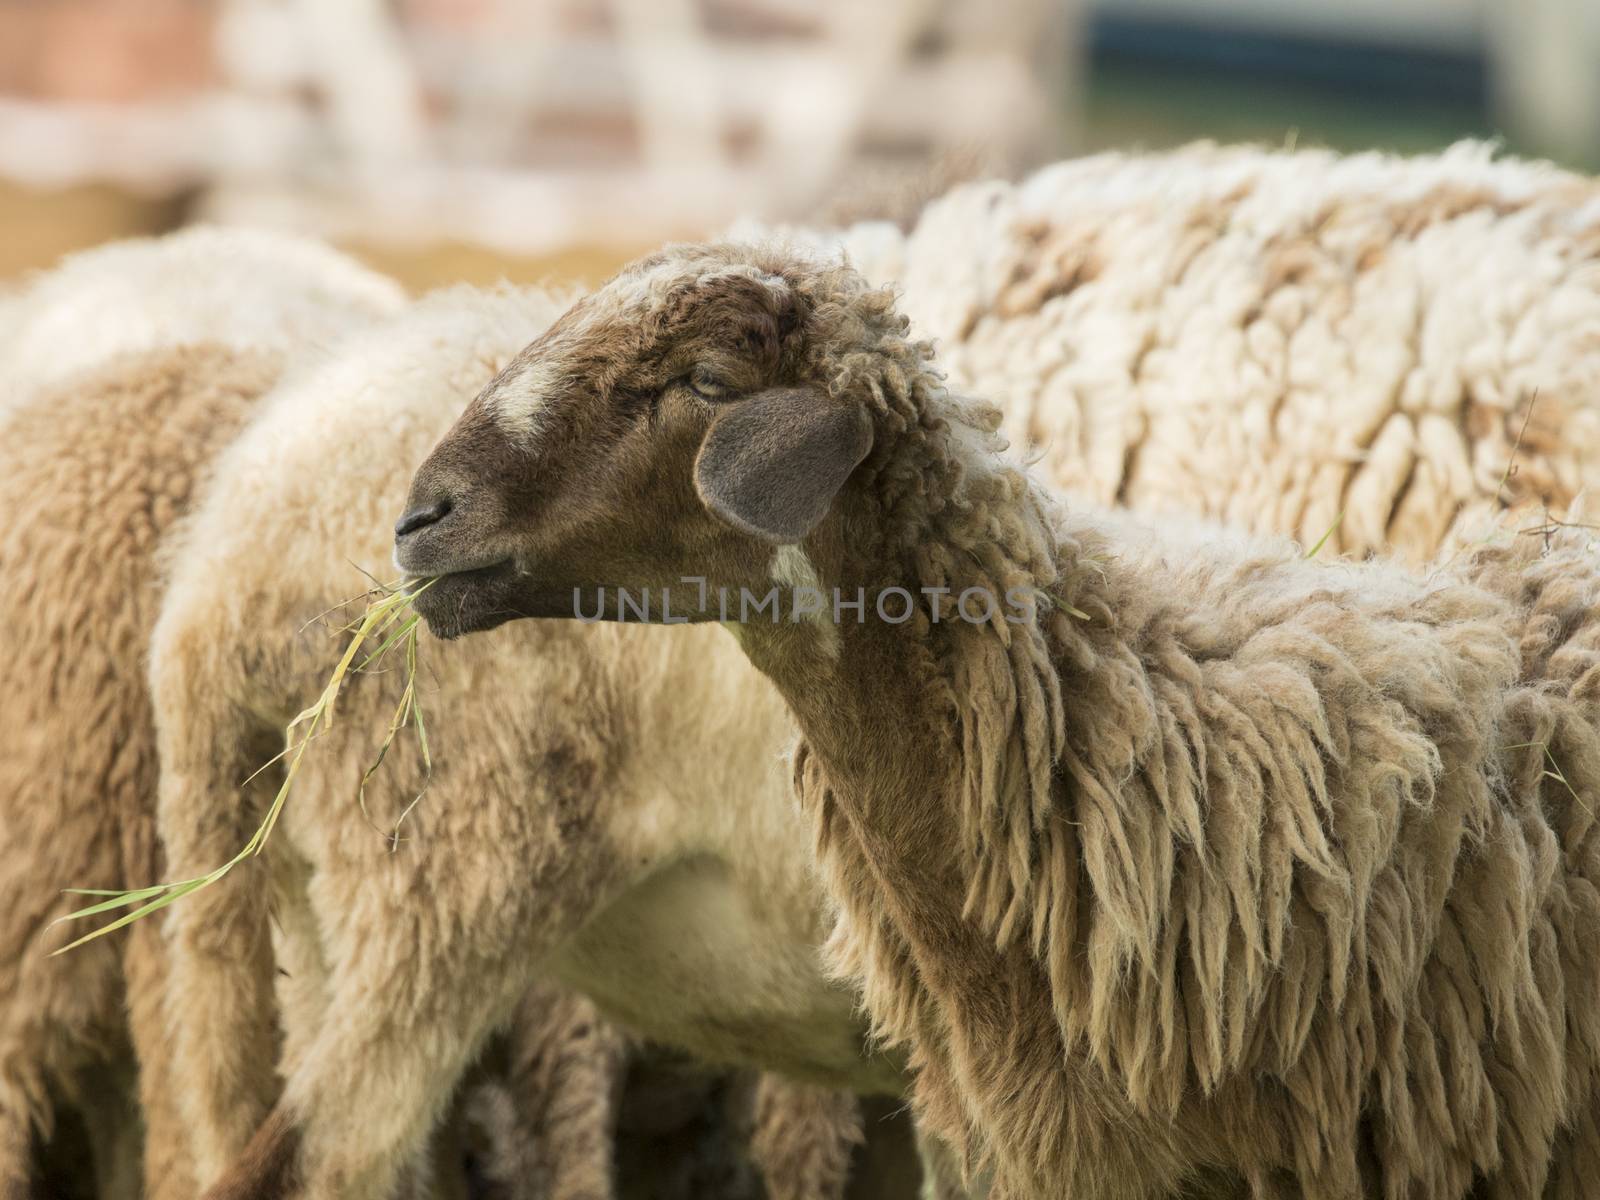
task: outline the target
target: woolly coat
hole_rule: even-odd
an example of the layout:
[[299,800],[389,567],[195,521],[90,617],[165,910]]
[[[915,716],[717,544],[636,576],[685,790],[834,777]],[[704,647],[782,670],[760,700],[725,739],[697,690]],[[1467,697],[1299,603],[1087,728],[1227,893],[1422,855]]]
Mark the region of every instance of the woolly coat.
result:
[[1311,546],[1328,534],[1326,552],[1392,550],[1415,562],[1479,538],[1503,503],[1563,511],[1577,493],[1600,482],[1600,343],[1600,192],[1590,180],[1541,163],[1494,158],[1491,148],[1465,142],[1438,156],[1407,157],[1197,145],[1161,155],[1104,154],[1049,166],[1023,182],[962,185],[928,206],[908,235],[879,222],[802,240],[842,248],[871,281],[897,283],[917,334],[935,338],[951,382],[1001,404],[1014,446],[1031,448],[1052,478],[1092,502],[1216,517],[1255,531],[1289,533]]
[[[920,1115],[994,1171],[1000,1197],[1092,1196],[1145,1200],[1190,1187],[1224,1187],[1255,1197],[1578,1197],[1600,1152],[1600,978],[1589,953],[1600,930],[1600,706],[1600,554],[1582,528],[1519,537],[1505,530],[1457,564],[1420,577],[1391,566],[1309,563],[1296,545],[1086,509],[1065,514],[985,440],[1000,414],[947,396],[872,293],[829,292],[811,298],[819,326],[835,318],[847,339],[821,375],[836,395],[859,396],[877,431],[858,484],[879,528],[857,521],[846,562],[927,588],[1042,589],[1034,620],[840,628],[845,644],[799,662],[844,682],[819,688],[787,668],[775,674],[803,728],[795,773],[842,922],[833,941],[836,965],[859,980],[879,1030],[912,1050]],[[907,703],[887,727],[857,705],[851,663],[886,661],[874,638],[899,639]],[[890,732],[878,764],[850,755],[863,729]]]
[[[132,1041],[142,1060],[141,1092],[151,1136],[148,1157],[151,1196],[186,1193],[170,1106],[174,1085],[163,1051],[167,1040],[160,1005],[163,954],[155,925],[56,959],[47,953],[70,940],[50,922],[84,902],[63,887],[119,889],[162,877],[152,818],[157,769],[140,664],[156,601],[154,551],[161,533],[182,510],[204,461],[239,425],[280,369],[277,357],[201,344],[111,360],[105,369],[15,408],[0,439],[0,502],[9,516],[0,535],[0,568],[8,581],[0,617],[8,631],[7,753],[0,757],[0,817],[8,844],[0,872],[0,1158],[8,1197],[26,1185],[32,1130],[48,1139],[52,1128],[51,1090],[82,1101],[106,1089],[87,1082]],[[109,1129],[101,1146],[119,1145]]]
[[[130,1044],[140,1059],[140,1094],[148,1136],[143,1169],[150,1197],[193,1195],[176,1117],[161,1000],[165,959],[155,925],[54,959],[47,952],[69,940],[49,922],[82,902],[60,893],[67,886],[115,889],[152,882],[164,873],[154,831],[155,748],[142,674],[143,653],[156,606],[156,545],[185,507],[207,460],[238,428],[282,367],[283,351],[311,327],[326,338],[398,305],[398,289],[320,246],[287,238],[210,233],[106,247],[78,256],[11,299],[5,410],[0,416],[0,574],[0,620],[8,631],[7,750],[0,758],[0,826],[7,830],[7,852],[0,864],[0,1173],[0,1195],[26,1195],[34,1136],[49,1137],[56,1094],[82,1105],[95,1144],[101,1190],[139,1170],[139,1130],[111,1081]],[[198,299],[240,286],[239,269],[271,265],[251,280],[248,319],[229,324]]]
[[[160,237],[119,241],[70,255],[5,298],[5,320],[0,323],[0,360],[8,367],[0,386],[0,412],[33,389],[50,384],[120,354],[206,341],[286,352],[326,344],[347,328],[351,310],[382,313],[397,311],[405,296],[399,285],[315,240],[268,231],[198,226]],[[287,307],[264,299],[293,294],[296,303]]]
[[[1005,1195],[1159,1196],[1220,1166],[1258,1197],[1580,1197],[1600,1146],[1595,1119],[1600,1068],[1599,979],[1589,952],[1600,929],[1600,851],[1590,798],[1600,794],[1596,631],[1600,560],[1583,534],[1521,539],[1480,551],[1454,575],[1416,581],[1385,571],[1306,567],[1293,547],[1204,544],[1085,516],[1063,528],[1061,595],[1091,621],[1057,620],[1052,656],[1059,672],[1059,759],[1045,795],[1032,794],[1032,829],[1014,819],[1031,797],[973,788],[952,814],[979,850],[964,868],[969,910],[1001,950],[975,967],[1008,981],[1005,1020],[986,1020],[973,995],[933,999],[952,1032],[923,1081],[946,1119],[964,1111],[996,1159]],[[997,715],[976,704],[962,718],[966,736],[991,737]],[[897,1003],[874,1011],[907,1011],[905,964],[894,964]],[[1018,712],[1009,739],[1045,715]],[[867,965],[869,1003],[886,963]],[[1044,1045],[1057,1046],[1058,1066],[1040,1070]]]

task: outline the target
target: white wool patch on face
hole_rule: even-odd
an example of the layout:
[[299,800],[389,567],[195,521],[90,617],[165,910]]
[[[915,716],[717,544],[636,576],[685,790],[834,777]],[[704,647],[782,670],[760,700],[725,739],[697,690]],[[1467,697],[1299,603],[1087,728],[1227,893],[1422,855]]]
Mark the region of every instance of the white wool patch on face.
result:
[[574,383],[570,372],[563,365],[565,347],[570,339],[593,327],[596,322],[615,318],[631,309],[647,307],[651,296],[663,285],[664,270],[660,268],[617,280],[565,316],[566,334],[549,337],[536,356],[519,363],[513,372],[501,377],[485,400],[499,426],[528,449],[536,444],[543,425],[542,417],[548,402]]
[[547,402],[564,379],[558,369],[551,362],[540,361],[525,364],[512,376],[498,381],[486,399],[498,425],[510,436],[517,439],[526,447],[536,443],[543,423],[541,419]]
[[[780,275],[738,263],[704,270],[670,257],[663,262],[619,276],[566,317],[566,336],[573,336],[602,322],[635,320],[662,303],[676,284],[695,277],[704,282],[734,276],[757,280],[776,296],[788,291],[788,282]],[[536,442],[541,426],[541,413],[548,399],[573,382],[561,366],[563,337],[559,336],[542,347],[537,359],[520,364],[514,373],[500,380],[485,401],[506,434],[528,444]]]

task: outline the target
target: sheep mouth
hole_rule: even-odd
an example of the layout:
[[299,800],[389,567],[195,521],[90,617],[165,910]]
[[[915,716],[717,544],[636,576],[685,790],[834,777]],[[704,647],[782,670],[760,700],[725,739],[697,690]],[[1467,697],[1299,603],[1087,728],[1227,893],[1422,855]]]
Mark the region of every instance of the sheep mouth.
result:
[[493,563],[419,578],[415,582],[419,589],[412,605],[435,636],[446,639],[487,630],[526,614],[517,601],[518,571],[510,558]]

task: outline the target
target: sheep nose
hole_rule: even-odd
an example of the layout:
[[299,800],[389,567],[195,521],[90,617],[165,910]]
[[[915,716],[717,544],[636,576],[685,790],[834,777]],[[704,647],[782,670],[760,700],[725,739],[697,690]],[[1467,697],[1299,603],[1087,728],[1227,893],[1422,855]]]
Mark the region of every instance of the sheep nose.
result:
[[453,507],[449,498],[442,498],[427,505],[415,507],[404,513],[393,529],[397,540],[425,527],[435,524],[449,514]]

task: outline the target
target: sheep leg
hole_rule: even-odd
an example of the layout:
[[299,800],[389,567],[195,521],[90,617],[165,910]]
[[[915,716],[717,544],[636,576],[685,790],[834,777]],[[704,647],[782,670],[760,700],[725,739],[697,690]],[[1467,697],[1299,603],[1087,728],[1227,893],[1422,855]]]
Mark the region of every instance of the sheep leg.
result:
[[[302,1138],[296,1122],[282,1102],[273,1109],[227,1174],[207,1191],[203,1200],[249,1200],[305,1194],[343,1198],[347,1193],[308,1189],[301,1163]],[[432,1163],[421,1156],[396,1168],[387,1195],[396,1200],[436,1200],[451,1193],[437,1190]]]
[[607,1200],[615,1191],[613,1151],[616,1117],[626,1049],[622,1035],[603,1021],[588,999],[538,983],[522,997],[510,1034],[508,1084],[517,1119],[515,1128],[505,1130],[519,1146],[520,1169],[502,1172],[508,1185],[520,1185],[512,1194],[534,1198],[533,1183],[542,1176],[547,1186],[536,1194],[549,1200]]
[[52,1136],[55,1115],[51,1084],[66,1086],[86,1065],[99,1066],[118,1040],[123,993],[119,946],[104,938],[57,957],[50,954],[83,932],[81,928],[52,926],[55,919],[80,906],[80,898],[61,893],[64,886],[116,886],[121,880],[113,839],[88,834],[105,823],[107,812],[126,812],[125,795],[113,795],[43,752],[52,743],[23,737],[0,766],[0,794],[16,801],[0,818],[6,836],[4,861],[0,863],[0,1200],[46,1193],[36,1157],[39,1142]]
[[624,1037],[601,1019],[588,999],[541,982],[524,994],[507,1034],[504,1061],[473,1089],[467,1114],[487,1144],[482,1169],[489,1196],[502,1200],[607,1200],[615,1194],[614,1142],[618,1103],[627,1054]]
[[35,1047],[21,1032],[8,1027],[0,1031],[0,1200],[29,1200],[32,1194],[33,1164],[33,1111],[45,1098],[44,1069]]
[[[29,937],[13,944],[15,957],[0,967],[0,1083],[0,1200],[31,1197],[40,1193],[35,1137],[49,1137],[55,1120],[50,1081],[69,1079],[84,1060],[97,1058],[96,1039],[110,1024],[109,1012],[120,997],[116,948],[108,941],[96,942],[60,957],[49,957],[49,950],[67,940],[58,929],[49,938]],[[31,931],[46,929],[50,913],[16,922]],[[4,896],[18,907],[33,898]],[[71,906],[52,897],[55,910]]]
[[[329,971],[308,890],[311,877],[309,865],[289,846],[274,846],[270,859],[275,882],[272,930],[276,973],[276,994],[283,1032],[279,1071],[285,1077],[293,1074],[311,1047],[330,1010]],[[404,1172],[394,1200],[466,1200],[465,1151],[460,1136],[460,1117],[454,1113],[442,1126],[429,1154],[418,1156]]]
[[[614,1044],[615,1055],[602,1063],[580,1061],[599,1048],[593,1045],[563,1047],[563,1054],[574,1073],[565,1082],[546,1113],[546,1123],[539,1129],[549,1167],[548,1200],[608,1200],[615,1192],[614,1141],[623,1046],[619,1037]],[[590,1078],[596,1089],[586,1093],[578,1084]],[[596,1040],[610,1040],[603,1032]]]
[[20,1106],[11,1106],[4,1096],[0,1096],[0,1101],[7,1105],[0,1109],[0,1200],[31,1200],[31,1135],[28,1121]]
[[165,980],[170,966],[161,929],[158,922],[144,921],[127,930],[123,958],[130,1034],[138,1060],[138,1101],[144,1120],[143,1195],[149,1200],[187,1200],[195,1194],[196,1187],[189,1156],[188,1138],[178,1100],[183,1089],[175,1064],[171,1038],[165,1016]]
[[204,1200],[260,1200],[264,1197],[289,1196],[299,1183],[300,1133],[281,1101],[256,1130],[239,1158],[223,1178],[205,1193]]
[[[509,1015],[520,989],[514,981],[475,979],[448,971],[449,963],[418,965],[384,945],[335,967],[329,1019],[287,1083],[284,1098],[242,1157],[207,1195],[208,1200],[262,1200],[293,1195],[344,1200],[386,1200],[411,1165],[482,1042]],[[373,928],[371,943],[385,943],[397,931]],[[436,988],[422,981],[438,979]]]
[[[49,1044],[50,1031],[42,1021],[27,1020],[13,1023],[0,1031],[0,1200],[30,1200],[40,1193],[35,1148],[35,1130],[47,1131],[54,1118],[47,1081],[54,1065],[46,1061],[42,1048]],[[4,994],[14,997],[23,993],[11,991]]]
[[[356,853],[344,864],[325,863],[316,901],[330,966],[327,1016],[286,1081],[282,1103],[245,1156],[208,1196],[265,1200],[290,1194],[344,1200],[384,1200],[417,1156],[453,1093],[490,1034],[510,1018],[540,958],[604,898],[598,839],[579,834],[542,857],[544,868],[515,861],[497,887],[480,839],[464,838],[457,844],[419,827],[415,851]],[[469,889],[450,886],[471,879]]]
[[970,1186],[965,1183],[959,1158],[944,1141],[925,1131],[919,1126],[917,1130],[917,1145],[923,1171],[921,1200],[984,1200],[989,1195],[991,1184],[987,1178],[972,1181]]
[[[188,895],[167,910],[170,965],[165,1000],[173,1038],[173,1071],[184,1083],[177,1089],[197,1180],[215,1179],[239,1155],[270,1110],[277,1089],[274,967],[268,917],[271,878],[265,861],[249,858],[216,884]],[[212,707],[191,701],[177,705],[159,703],[164,681],[159,670],[154,676],[159,711],[182,714],[184,721],[160,727],[163,764],[158,818],[172,878],[199,876],[232,858],[247,841],[256,815],[239,785],[276,751],[276,743],[248,714],[226,705]]]
[[853,1094],[795,1082],[765,1072],[757,1082],[751,1151],[771,1200],[843,1200],[848,1185],[853,1151],[863,1140],[859,1102]]

